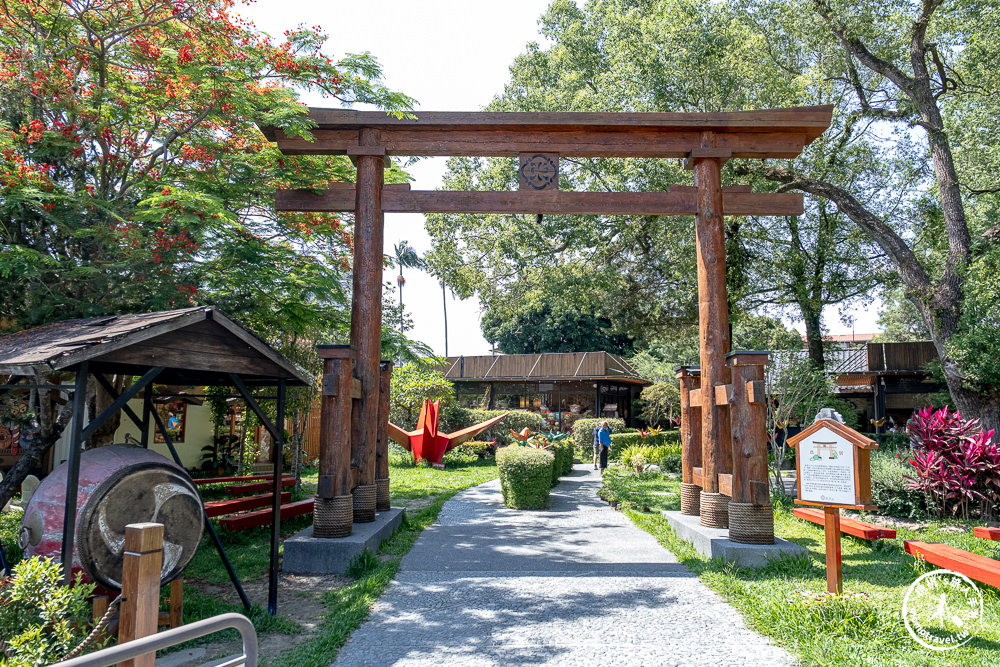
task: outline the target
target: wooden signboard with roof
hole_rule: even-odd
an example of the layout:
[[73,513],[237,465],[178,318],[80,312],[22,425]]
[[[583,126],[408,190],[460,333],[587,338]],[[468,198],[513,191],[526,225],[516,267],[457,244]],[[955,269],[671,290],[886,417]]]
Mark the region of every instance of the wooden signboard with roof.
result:
[[876,442],[841,423],[833,419],[821,418],[799,433],[788,438],[788,444],[795,448],[797,495],[796,504],[823,507],[826,544],[827,574],[827,588],[829,592],[840,594],[842,590],[842,579],[840,509],[877,510],[871,499],[870,451],[878,447]]

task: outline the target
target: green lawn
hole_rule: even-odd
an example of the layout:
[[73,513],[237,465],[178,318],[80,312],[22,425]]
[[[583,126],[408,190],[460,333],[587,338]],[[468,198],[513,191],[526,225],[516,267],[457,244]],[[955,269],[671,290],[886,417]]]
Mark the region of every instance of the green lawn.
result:
[[822,527],[795,518],[791,512],[794,506],[786,503],[776,507],[775,534],[808,548],[808,557],[784,560],[756,571],[702,558],[689,544],[678,539],[659,511],[679,509],[679,480],[655,474],[639,477],[620,468],[609,468],[602,494],[618,500],[621,508],[640,527],[646,530],[741,612],[748,625],[790,651],[807,665],[1000,665],[1000,595],[995,588],[980,586],[984,599],[984,619],[971,642],[956,650],[937,652],[923,648],[911,639],[902,620],[901,607],[906,590],[923,570],[902,548],[903,539],[913,539],[944,543],[1000,559],[1000,544],[976,538],[956,522],[935,521],[923,531],[897,530],[897,539],[872,543],[844,535],[842,545],[845,595],[836,599],[822,598],[825,587],[824,535]]

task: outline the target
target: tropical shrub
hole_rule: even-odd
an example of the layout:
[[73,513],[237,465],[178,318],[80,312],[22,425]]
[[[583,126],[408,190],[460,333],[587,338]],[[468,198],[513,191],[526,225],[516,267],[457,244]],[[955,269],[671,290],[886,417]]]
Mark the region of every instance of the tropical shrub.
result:
[[649,445],[636,444],[625,448],[620,453],[620,459],[622,464],[633,469],[640,474],[646,467],[652,463],[655,452],[655,448]]
[[[570,438],[573,443],[576,455],[583,461],[591,460],[593,456],[593,430],[605,419],[595,418],[582,418],[573,423]],[[612,434],[624,432],[626,427],[623,419],[610,417],[607,421]]]
[[554,455],[549,451],[532,447],[516,446],[508,446],[498,450],[496,455],[504,504],[515,509],[546,509],[549,505],[549,491],[552,480],[552,471],[555,460]]
[[14,568],[12,577],[0,579],[0,638],[4,644],[0,662],[6,667],[30,667],[55,663],[79,645],[89,633],[91,608],[89,601],[95,588],[93,584],[83,583],[82,575],[78,573],[73,586],[62,585],[63,576],[61,564],[53,560],[34,557],[20,561]]
[[680,442],[671,442],[654,448],[651,462],[659,466],[662,472],[681,473],[681,464],[682,458]]
[[921,490],[912,488],[906,478],[916,473],[914,467],[894,452],[879,449],[871,452],[871,470],[872,502],[879,507],[880,512],[887,515],[905,518],[923,518],[926,514],[927,509],[926,494]]
[[909,462],[915,469],[915,476],[906,477],[911,489],[923,491],[932,497],[939,515],[951,514],[967,518],[976,508],[983,519],[990,519],[1000,498],[1000,451],[991,441],[994,431],[984,431],[979,428],[979,420],[964,420],[959,411],[950,412],[947,407],[937,410],[930,406],[914,413],[907,426],[914,449]]

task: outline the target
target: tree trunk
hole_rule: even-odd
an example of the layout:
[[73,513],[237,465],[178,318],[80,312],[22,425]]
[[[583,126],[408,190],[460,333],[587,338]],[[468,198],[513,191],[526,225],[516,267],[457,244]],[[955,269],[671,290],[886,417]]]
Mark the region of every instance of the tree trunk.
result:
[[825,363],[823,351],[823,347],[821,325],[821,312],[812,307],[811,303],[806,303],[800,302],[799,305],[805,323],[807,344],[809,358],[817,368],[824,369]]
[[[44,455],[60,437],[68,424],[72,415],[72,401],[68,401],[61,405],[55,415],[52,399],[53,390],[41,389],[38,393],[38,405],[36,411],[39,421],[39,430],[28,446],[23,448],[22,456],[0,481],[0,508],[4,507],[11,499],[24,480],[41,462]],[[48,380],[41,375],[33,379],[38,384],[43,384]]]

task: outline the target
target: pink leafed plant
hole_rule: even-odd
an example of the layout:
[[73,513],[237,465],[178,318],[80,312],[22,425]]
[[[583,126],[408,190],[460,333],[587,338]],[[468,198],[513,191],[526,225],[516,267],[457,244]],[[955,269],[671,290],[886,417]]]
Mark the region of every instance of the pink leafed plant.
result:
[[950,514],[968,518],[973,509],[977,509],[982,519],[990,519],[1000,499],[1000,450],[992,441],[994,430],[984,431],[979,428],[979,420],[964,420],[959,411],[950,412],[947,406],[938,410],[930,406],[914,412],[907,425],[913,447],[912,457],[909,461],[917,475],[906,478],[910,488],[922,490],[933,498],[941,515]]

